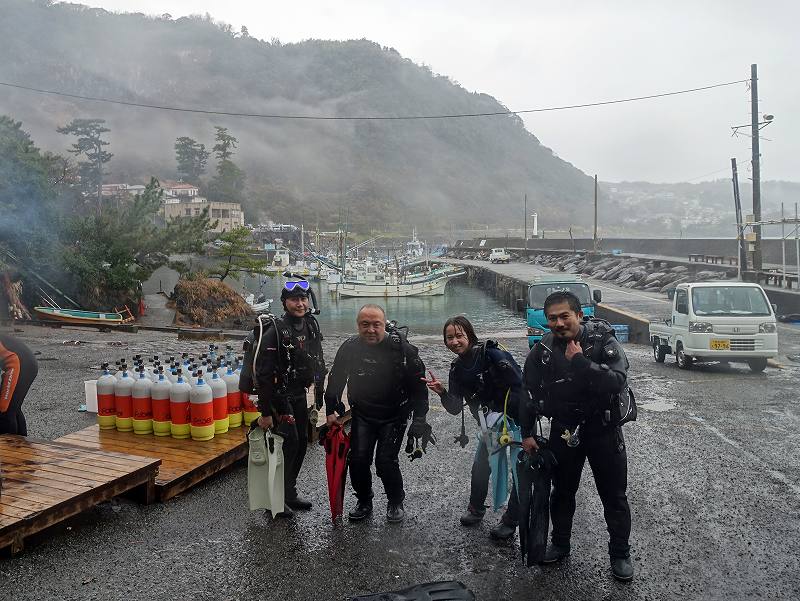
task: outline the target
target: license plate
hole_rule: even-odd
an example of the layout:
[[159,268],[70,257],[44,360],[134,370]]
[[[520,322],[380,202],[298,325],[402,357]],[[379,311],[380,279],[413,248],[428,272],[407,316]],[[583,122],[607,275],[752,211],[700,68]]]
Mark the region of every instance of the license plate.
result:
[[730,340],[724,339],[710,339],[710,350],[730,350]]

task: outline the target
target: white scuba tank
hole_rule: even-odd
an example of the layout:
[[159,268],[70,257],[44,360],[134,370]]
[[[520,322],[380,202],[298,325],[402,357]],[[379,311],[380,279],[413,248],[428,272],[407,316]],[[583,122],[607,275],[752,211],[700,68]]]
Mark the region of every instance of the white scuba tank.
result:
[[171,420],[170,432],[172,437],[178,439],[185,439],[190,437],[190,397],[191,385],[183,379],[181,370],[177,370],[177,381],[170,387],[170,422]]
[[241,403],[242,394],[239,388],[239,375],[233,370],[231,365],[229,365],[225,375],[222,378],[226,385],[227,391],[227,399],[229,423],[229,427],[241,427],[243,418],[242,413],[242,401]]
[[117,380],[115,376],[111,374],[108,368],[108,363],[102,364],[103,374],[97,379],[97,402],[98,406],[97,417],[97,421],[100,429],[114,429],[116,424],[115,387]]
[[151,388],[150,395],[151,393],[153,424],[153,433],[157,436],[169,436],[171,432],[171,420],[170,391],[173,384],[164,376],[163,369],[158,372],[158,378]]
[[116,417],[115,422],[116,429],[121,432],[129,432],[133,430],[132,419],[133,410],[132,407],[132,390],[134,381],[127,372],[127,365],[123,363],[120,365],[122,374],[115,384],[114,388]]
[[147,375],[144,367],[140,367],[139,372],[139,377],[135,382],[132,389],[133,423],[133,430],[135,434],[144,435],[153,433],[152,415],[152,405],[151,394],[152,382]]
[[198,372],[198,378],[195,386],[190,392],[190,405],[191,425],[190,430],[192,439],[199,441],[206,441],[214,438],[214,414],[213,395],[211,387],[204,381],[202,370]]
[[227,432],[229,428],[229,423],[227,397],[227,385],[219,376],[215,371],[209,383],[212,390],[214,421],[215,434],[219,434]]

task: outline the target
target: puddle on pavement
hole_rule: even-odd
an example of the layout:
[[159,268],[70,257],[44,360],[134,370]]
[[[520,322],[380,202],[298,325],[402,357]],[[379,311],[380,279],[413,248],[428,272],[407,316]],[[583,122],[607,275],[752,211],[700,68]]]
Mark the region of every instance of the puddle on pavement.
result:
[[671,402],[660,400],[650,401],[643,403],[638,403],[638,408],[649,411],[662,412],[669,411],[676,408],[676,404]]

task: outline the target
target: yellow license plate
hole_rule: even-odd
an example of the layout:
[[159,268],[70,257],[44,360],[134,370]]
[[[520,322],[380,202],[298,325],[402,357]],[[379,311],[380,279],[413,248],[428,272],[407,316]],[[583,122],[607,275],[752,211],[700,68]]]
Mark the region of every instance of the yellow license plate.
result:
[[730,340],[722,339],[710,339],[710,350],[730,350]]

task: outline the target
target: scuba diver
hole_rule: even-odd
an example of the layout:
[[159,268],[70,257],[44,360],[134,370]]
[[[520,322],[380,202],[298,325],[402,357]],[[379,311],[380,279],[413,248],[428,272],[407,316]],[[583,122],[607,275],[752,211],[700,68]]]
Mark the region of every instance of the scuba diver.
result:
[[38,373],[38,364],[32,351],[23,343],[16,338],[8,335],[0,334],[0,434],[15,434],[27,437],[27,426],[25,418],[22,412],[22,403],[31,385]]
[[[487,414],[504,414],[513,420],[517,419],[522,389],[522,373],[519,366],[510,354],[492,340],[479,342],[472,325],[466,317],[456,316],[446,320],[443,329],[444,343],[450,351],[457,355],[450,367],[448,389],[431,373],[426,383],[429,389],[439,395],[443,406],[452,415],[462,414],[462,435],[455,440],[465,447],[468,441],[463,428],[463,410],[466,406],[483,429]],[[466,513],[459,519],[463,526],[474,526],[480,523],[484,517],[486,509],[485,504],[489,488],[490,472],[490,459],[486,441],[482,437],[477,450],[472,467],[469,505]],[[498,524],[489,531],[492,538],[503,540],[511,538],[514,534],[518,523],[518,495],[515,487],[509,497],[507,509]],[[484,417],[483,424],[479,417]]]
[[282,287],[281,300],[285,313],[279,318],[269,315],[258,315],[258,323],[245,343],[246,355],[240,380],[240,388],[244,393],[258,394],[258,406],[261,413],[256,424],[264,429],[271,429],[283,438],[285,504],[281,517],[291,517],[293,510],[310,510],[312,502],[299,496],[297,489],[297,480],[306,452],[308,437],[309,409],[307,405],[307,390],[313,383],[315,390],[315,403],[318,410],[322,405],[326,370],[321,342],[323,338],[315,314],[319,313],[312,287],[304,277],[285,271],[286,281]]
[[345,412],[341,397],[346,384],[352,414],[350,440],[350,478],[358,503],[348,514],[351,521],[363,520],[373,512],[373,496],[371,466],[374,457],[378,477],[382,480],[388,501],[386,517],[388,522],[401,522],[405,517],[403,502],[405,494],[398,457],[409,417],[414,414],[408,435],[425,445],[433,438],[425,417],[429,408],[427,390],[423,382],[425,369],[416,349],[391,323],[388,333],[385,312],[379,305],[365,304],[357,314],[358,335],[345,341],[338,350],[328,380],[325,401],[328,427],[334,426]]
[[519,407],[524,449],[531,453],[539,448],[534,435],[540,415],[552,418],[548,447],[556,458],[550,507],[552,519],[552,537],[541,562],[545,564],[558,562],[570,553],[570,539],[577,493],[584,463],[588,459],[602,504],[610,538],[608,547],[613,576],[620,581],[631,581],[634,571],[630,556],[631,514],[626,494],[627,482],[627,458],[621,424],[632,418],[626,414],[623,420],[613,407],[620,395],[628,396],[627,381],[628,361],[610,326],[602,320],[583,320],[580,300],[571,292],[559,291],[548,296],[544,303],[544,310],[551,332],[545,335],[529,353],[524,368],[524,383],[531,398]]

